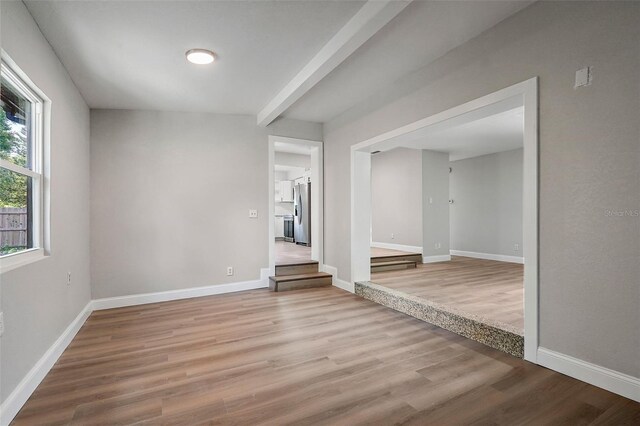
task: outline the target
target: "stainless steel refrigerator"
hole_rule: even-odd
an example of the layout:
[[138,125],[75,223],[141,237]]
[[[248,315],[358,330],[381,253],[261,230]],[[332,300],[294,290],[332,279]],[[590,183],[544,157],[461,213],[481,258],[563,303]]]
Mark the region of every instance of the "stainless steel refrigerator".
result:
[[310,201],[311,183],[304,183],[302,184],[296,184],[294,188],[294,239],[296,244],[311,246],[311,232],[310,228],[311,224],[311,210]]

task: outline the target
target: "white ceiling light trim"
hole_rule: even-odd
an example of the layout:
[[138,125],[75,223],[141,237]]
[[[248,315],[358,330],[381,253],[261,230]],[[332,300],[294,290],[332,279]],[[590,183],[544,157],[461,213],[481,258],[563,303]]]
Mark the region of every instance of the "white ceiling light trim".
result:
[[369,0],[322,48],[282,90],[259,112],[257,122],[259,126],[265,127],[285,111],[361,46],[403,10],[412,0]]
[[201,65],[205,65],[214,62],[215,56],[213,52],[209,50],[205,49],[189,49],[185,54],[188,61],[194,64]]

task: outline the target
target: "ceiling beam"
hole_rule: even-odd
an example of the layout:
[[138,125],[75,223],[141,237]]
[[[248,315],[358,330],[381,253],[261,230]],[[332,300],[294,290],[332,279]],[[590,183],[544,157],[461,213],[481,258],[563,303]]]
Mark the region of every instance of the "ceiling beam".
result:
[[258,113],[257,120],[258,125],[264,127],[268,125],[313,87],[405,8],[412,1],[380,0],[369,0],[318,52],[286,86]]

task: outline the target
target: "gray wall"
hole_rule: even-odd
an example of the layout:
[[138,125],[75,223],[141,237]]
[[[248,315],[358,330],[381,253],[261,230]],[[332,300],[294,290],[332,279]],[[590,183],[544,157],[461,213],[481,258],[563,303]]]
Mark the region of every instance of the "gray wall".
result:
[[[450,207],[451,249],[483,253],[522,257],[523,177],[523,149],[503,152],[451,162],[452,172],[449,179],[450,188],[449,197],[455,201]],[[515,251],[515,244],[519,246]]]
[[284,152],[275,152],[274,155],[275,164],[278,165],[300,167],[307,169],[311,167],[311,155],[303,155]]
[[[89,241],[89,110],[64,68],[41,33],[22,2],[0,2],[2,47],[26,74],[52,101],[50,190],[51,202],[51,255],[42,260],[5,273],[1,277],[2,298],[0,308],[4,312],[5,330],[0,351],[0,395],[3,402],[21,380],[90,301]],[[72,272],[72,283],[67,287],[67,271]]]
[[[640,66],[640,2],[537,2],[427,66],[383,89],[370,99],[325,125],[325,263],[338,268],[339,279],[350,280],[350,186],[350,145],[538,75],[539,90],[540,316],[539,334],[541,346],[631,375],[640,376],[640,311],[638,307],[640,299],[640,218],[607,216],[605,210],[640,209],[640,143],[640,97],[637,72]],[[586,65],[594,66],[593,85],[577,90],[573,88],[575,71]]]
[[[99,298],[153,292],[259,279],[261,268],[268,267],[268,221],[274,219],[268,212],[268,181],[267,142],[269,134],[317,140],[322,140],[321,125],[281,119],[267,129],[256,126],[255,117],[249,116],[118,110],[91,110],[91,257],[93,298]],[[259,219],[248,218],[248,209],[258,209]],[[226,277],[226,266],[234,266],[235,276]]]
[[422,193],[423,215],[423,256],[436,256],[449,255],[450,238],[449,197],[449,154],[435,151],[422,150],[422,165],[423,189]]
[[422,247],[422,154],[420,150],[400,148],[372,155],[371,163],[372,201],[372,242],[388,243]]

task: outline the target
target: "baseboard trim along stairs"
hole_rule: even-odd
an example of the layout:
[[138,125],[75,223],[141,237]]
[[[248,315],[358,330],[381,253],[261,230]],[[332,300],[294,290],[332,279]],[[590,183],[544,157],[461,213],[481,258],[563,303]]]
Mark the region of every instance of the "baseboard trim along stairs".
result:
[[333,277],[330,273],[324,272],[319,272],[319,265],[317,261],[312,261],[308,262],[304,262],[280,264],[276,265],[275,270],[275,275],[269,277],[269,286],[270,290],[277,292],[283,291],[305,289],[319,287],[331,286]]

